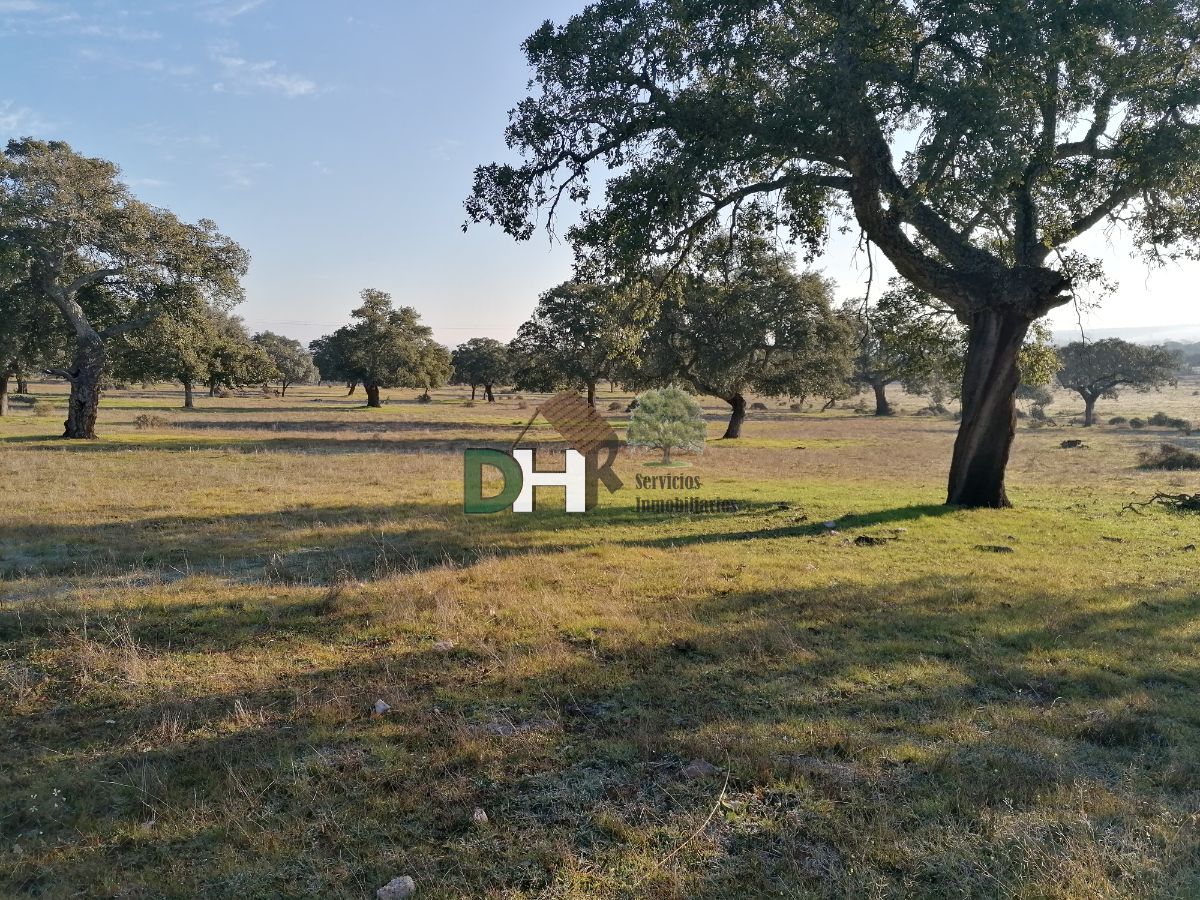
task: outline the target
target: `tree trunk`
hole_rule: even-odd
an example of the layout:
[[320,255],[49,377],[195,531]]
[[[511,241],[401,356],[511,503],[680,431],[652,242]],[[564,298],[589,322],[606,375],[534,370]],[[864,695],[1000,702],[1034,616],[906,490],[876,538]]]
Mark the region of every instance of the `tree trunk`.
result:
[[589,381],[587,385],[587,399],[588,405],[594,408],[596,404],[596,381]]
[[77,343],[77,350],[70,377],[71,388],[67,416],[63,438],[78,440],[96,439],[95,425],[102,391],[100,384],[106,359],[105,347],[98,335],[91,336],[81,336]]
[[184,409],[194,409],[194,384],[190,381],[183,381],[184,395]]
[[380,389],[378,385],[365,384],[364,387],[367,394],[367,406],[370,408],[381,408],[382,404],[380,398]]
[[744,397],[739,393],[725,400],[732,406],[732,413],[723,439],[735,439],[740,437],[741,429],[746,413],[746,402]]
[[473,403],[476,399],[477,389],[477,385],[471,384],[471,400]]
[[886,396],[886,383],[878,382],[872,384],[875,396],[876,403],[875,416],[888,416],[892,415],[892,410]]
[[17,394],[26,395],[29,393],[29,385],[27,377],[23,372],[16,372],[17,388]]
[[352,382],[348,384],[348,391],[347,396],[353,396],[357,390],[358,384],[357,382]]
[[9,413],[9,387],[10,373],[4,371],[0,371],[0,417],[6,417]]
[[1018,367],[1019,352],[1031,323],[1029,319],[1009,309],[984,309],[975,313],[969,323],[969,336],[962,396],[962,419],[955,446],[949,480],[947,504],[968,507],[1008,508],[1011,504],[1005,490],[1005,473],[1016,428],[1016,409],[1015,394],[1020,382]]
[[213,381],[209,383],[209,398],[216,397],[218,392],[218,387],[217,382]]
[[486,399],[488,403],[494,403],[495,399],[493,391],[493,385],[489,384],[484,385],[485,389],[485,393]]
[[281,382],[281,397],[286,397],[286,393],[290,383],[286,382]]
[[1098,397],[1094,395],[1087,394],[1083,394],[1085,402],[1085,412],[1084,423],[1085,427],[1092,427],[1095,423],[1095,408]]
[[662,461],[663,465],[669,465],[671,462],[671,449],[672,449],[669,445],[663,448],[664,454]]

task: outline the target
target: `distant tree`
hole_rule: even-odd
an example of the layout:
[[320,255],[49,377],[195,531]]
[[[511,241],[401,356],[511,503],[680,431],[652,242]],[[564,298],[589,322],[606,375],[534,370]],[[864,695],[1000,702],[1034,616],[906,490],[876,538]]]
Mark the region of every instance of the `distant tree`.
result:
[[114,339],[111,356],[113,376],[129,381],[178,381],[184,389],[184,408],[193,409],[196,385],[206,385],[210,396],[216,396],[220,390],[243,388],[250,385],[263,385],[277,377],[276,367],[264,349],[253,342],[239,318],[221,310],[198,304],[175,316],[157,318],[146,327]]
[[546,391],[569,388],[586,390],[588,404],[594,406],[597,384],[613,375],[633,353],[637,345],[638,333],[631,310],[617,285],[572,281],[560,285],[543,294],[532,317],[522,325],[509,348],[516,387],[527,390]]
[[248,264],[247,254],[206,219],[193,226],[182,222],[169,212],[138,202],[118,179],[118,168],[108,161],[81,156],[64,143],[23,139],[10,141],[0,161],[0,242],[20,248],[27,261],[29,286],[55,309],[75,339],[72,364],[52,371],[69,382],[71,389],[64,438],[94,438],[103,375],[108,360],[107,341],[146,325],[159,316],[174,316],[198,301],[228,307],[242,299],[241,279]]
[[507,346],[498,340],[487,338],[473,338],[455,349],[452,354],[452,360],[455,382],[471,387],[471,399],[475,400],[477,388],[483,386],[488,403],[495,402],[493,387],[497,384],[503,384],[512,378],[512,366]]
[[239,389],[254,385],[264,385],[275,377],[275,368],[273,362],[263,349],[253,343],[248,331],[240,317],[213,311],[213,318],[217,332],[215,341],[207,351],[208,361],[208,384],[210,396],[215,396],[223,389]]
[[665,284],[657,319],[648,329],[641,348],[636,379],[641,384],[685,383],[700,393],[718,397],[731,405],[731,415],[724,438],[739,438],[746,411],[746,394],[753,392],[769,396],[836,395],[850,375],[850,332],[845,322],[831,309],[832,283],[815,272],[795,273],[791,256],[773,249],[765,240],[755,237],[740,239],[732,249],[727,239],[708,242],[691,266]]
[[218,323],[206,308],[190,309],[188,315],[159,318],[144,328],[117,338],[112,353],[114,374],[122,380],[147,382],[158,381],[177,381],[184,387],[184,408],[194,408],[194,392],[197,384],[208,384],[212,359],[218,339]]
[[271,359],[277,372],[276,378],[281,384],[281,395],[285,397],[288,388],[293,384],[310,382],[318,374],[310,353],[299,341],[266,330],[255,335],[252,339]]
[[[1019,353],[1030,325],[1064,303],[1087,274],[1070,244],[1104,222],[1123,222],[1138,249],[1153,259],[1196,252],[1200,229],[1200,68],[1195,64],[1196,4],[1179,0],[1040,0],[1036,2],[827,2],[823,0],[595,0],[560,26],[547,21],[522,45],[532,71],[531,96],[515,104],[506,138],[521,161],[480,166],[467,209],[471,220],[496,224],[518,239],[528,239],[541,221],[553,222],[559,200],[600,201],[584,211],[570,236],[578,251],[622,265],[679,254],[756,202],[814,255],[848,217],[906,279],[953,309],[968,330],[960,425],[948,481],[948,504],[1008,507],[1004,476],[1013,440]],[[603,190],[590,182],[607,172]]]
[[345,383],[349,395],[353,395],[357,387],[357,382],[350,372],[348,363],[344,355],[346,348],[346,343],[332,334],[312,341],[308,346],[314,364],[322,381]]
[[1129,387],[1142,392],[1158,388],[1178,377],[1180,361],[1178,354],[1162,347],[1137,345],[1117,338],[1110,338],[1091,342],[1076,342],[1059,349],[1061,368],[1058,374],[1059,383],[1065,388],[1079,393],[1085,403],[1085,427],[1095,424],[1095,405],[1099,399],[1117,399],[1121,387]]
[[889,385],[900,382],[909,393],[926,393],[933,383],[961,379],[962,361],[966,352],[966,333],[951,310],[901,280],[892,280],[889,290],[872,305],[859,300],[843,304],[843,313],[852,325],[855,348],[852,379],[857,386],[872,388],[876,401],[875,416],[886,416],[893,413],[885,392]]
[[0,247],[0,417],[9,413],[9,389],[12,378],[17,380],[18,393],[26,393],[25,377],[27,372],[62,365],[69,347],[66,333],[54,310],[32,290],[20,253],[14,248]]
[[421,387],[428,391],[445,383],[451,372],[450,352],[434,341],[430,327],[421,324],[419,314],[411,307],[393,308],[391,294],[374,289],[361,291],[362,305],[352,313],[353,322],[313,344],[315,358],[323,376],[362,385],[366,391],[368,407],[381,408],[380,389],[394,387]]
[[694,398],[677,386],[672,385],[661,389],[653,389],[640,394],[627,431],[627,443],[631,446],[663,450],[663,465],[670,464],[673,449],[702,453],[705,447],[707,429],[702,410]]

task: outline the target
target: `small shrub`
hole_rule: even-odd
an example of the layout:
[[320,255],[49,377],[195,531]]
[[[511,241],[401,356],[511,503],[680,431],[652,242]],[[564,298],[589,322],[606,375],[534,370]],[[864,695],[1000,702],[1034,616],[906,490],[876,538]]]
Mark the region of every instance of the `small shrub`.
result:
[[522,401],[517,404],[517,409],[523,410],[528,408],[528,404],[524,401]]
[[30,406],[30,410],[34,416],[47,417],[54,415],[57,410],[52,404],[39,399],[34,401]]
[[1158,411],[1146,421],[1148,425],[1156,427],[1165,427],[1169,425],[1171,420],[1164,412]]
[[476,406],[476,402],[473,400],[467,400],[464,405],[468,408],[473,408]]
[[139,414],[134,420],[134,425],[137,430],[148,430],[165,428],[170,424],[168,420],[161,416],[150,414]]
[[791,412],[804,412],[804,405],[800,403],[792,403],[789,408]]
[[614,401],[607,406],[609,411],[619,411],[622,409],[622,405],[620,402]]
[[427,393],[419,395],[417,399],[417,403],[428,404],[433,402],[433,398]]
[[1121,416],[1117,416],[1110,419],[1108,423],[1111,426],[1118,426],[1122,425],[1127,424],[1128,420],[1126,417]]
[[1200,455],[1177,445],[1163,442],[1155,451],[1145,451],[1140,454],[1140,465],[1141,469],[1174,471],[1189,470],[1200,470]]
[[229,399],[233,396],[232,392],[228,389],[222,389],[218,391],[217,396],[221,399]]
[[766,405],[760,402],[756,402],[750,405],[750,409],[757,411],[765,411],[769,408]]
[[1040,421],[1044,421],[1047,419],[1047,415],[1045,406],[1039,404],[1032,407],[1030,411],[1030,416],[1034,419]]
[[1128,423],[1131,428],[1137,430],[1144,429],[1146,426],[1146,421],[1138,417],[1135,417],[1130,419]]

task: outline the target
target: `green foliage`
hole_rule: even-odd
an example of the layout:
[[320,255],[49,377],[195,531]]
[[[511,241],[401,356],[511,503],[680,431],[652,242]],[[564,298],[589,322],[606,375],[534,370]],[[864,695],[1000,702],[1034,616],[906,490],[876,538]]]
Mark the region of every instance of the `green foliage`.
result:
[[542,294],[532,317],[522,325],[509,347],[515,385],[518,389],[536,391],[586,388],[591,396],[598,381],[613,377],[632,358],[639,335],[636,310],[618,285],[569,281]]
[[[695,235],[718,224],[722,212],[754,205],[816,254],[834,221],[849,213],[905,276],[966,315],[976,302],[993,308],[1016,303],[1031,321],[1068,299],[1064,291],[1087,266],[1049,264],[1053,251],[1105,219],[1122,214],[1143,247],[1191,250],[1199,233],[1200,138],[1192,119],[1200,105],[1200,74],[1187,63],[1198,21],[1192,4],[1162,0],[1133,5],[1109,0],[981,5],[962,0],[934,4],[747,1],[743,3],[599,0],[561,26],[545,23],[524,45],[536,92],[513,111],[507,137],[524,162],[481,166],[466,208],[471,220],[494,223],[520,239],[531,237],[539,210],[552,211],[564,196],[586,202],[597,162],[610,171],[604,205],[587,211],[572,235],[579,247],[622,262],[685,248]],[[1008,276],[1008,292],[992,292],[993,276]]]
[[850,332],[846,324],[831,308],[832,283],[815,272],[795,273],[792,257],[775,249],[767,240],[755,235],[742,235],[735,243],[726,239],[710,241],[683,272],[667,281],[656,321],[648,328],[640,354],[637,378],[643,384],[665,384],[680,380],[700,392],[731,401],[750,391],[769,396],[820,395],[843,383],[849,375]]
[[1063,365],[1057,350],[1054,345],[1050,328],[1043,322],[1035,322],[1031,327],[1019,354],[1018,367],[1021,377],[1021,386],[1029,388],[1045,388],[1050,384]]
[[627,442],[630,446],[660,449],[664,454],[663,461],[669,463],[673,449],[700,453],[704,452],[707,430],[702,410],[693,397],[679,387],[673,385],[661,389],[648,391],[638,396],[638,404],[631,417],[627,434]]
[[498,340],[487,338],[473,338],[455,349],[452,353],[453,377],[454,383],[467,385],[474,389],[479,386],[485,387],[489,393],[494,385],[508,382],[512,377],[513,369],[507,346]]
[[1063,387],[1078,393],[1091,402],[1099,398],[1117,399],[1121,387],[1131,387],[1140,392],[1146,392],[1162,386],[1177,377],[1180,365],[1179,354],[1164,348],[1134,344],[1117,338],[1110,338],[1092,342],[1075,342],[1057,351],[1062,365],[1057,378]]
[[264,330],[253,337],[253,342],[263,350],[271,360],[277,373],[276,379],[280,381],[284,393],[293,384],[306,383],[315,379],[317,372],[310,354],[299,341]]
[[173,214],[138,201],[119,180],[119,169],[109,161],[81,156],[64,143],[23,139],[10,141],[0,161],[0,233],[10,243],[24,248],[29,283],[44,298],[58,307],[68,326],[77,333],[88,328],[115,334],[147,323],[156,316],[179,314],[199,301],[226,309],[244,298],[241,283],[249,258],[244,249],[217,231],[214,222],[183,223]]
[[961,383],[963,359],[966,352],[965,331],[950,309],[899,279],[894,279],[888,290],[873,306],[860,301],[845,302],[841,311],[853,328],[856,351],[853,360],[852,380],[859,386],[884,386],[899,382],[911,393],[927,393],[934,383]]
[[352,313],[353,323],[313,343],[314,357],[323,378],[362,383],[369,391],[393,387],[416,387],[428,389],[444,384],[452,372],[450,352],[434,341],[430,327],[421,324],[419,315],[413,307],[393,308],[391,294],[373,289],[364,289],[361,293],[363,304]]

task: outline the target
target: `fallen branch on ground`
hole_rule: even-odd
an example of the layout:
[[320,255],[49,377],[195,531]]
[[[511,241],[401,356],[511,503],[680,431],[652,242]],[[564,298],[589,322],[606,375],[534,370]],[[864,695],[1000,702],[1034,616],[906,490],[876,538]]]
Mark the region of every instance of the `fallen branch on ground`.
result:
[[1193,512],[1200,513],[1200,493],[1194,494],[1171,494],[1156,492],[1152,498],[1143,502],[1132,502],[1123,507],[1122,512],[1131,511],[1140,515],[1142,510],[1156,504],[1162,505],[1178,512]]

